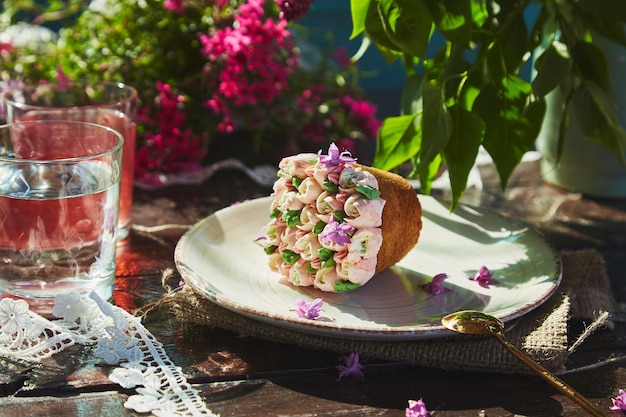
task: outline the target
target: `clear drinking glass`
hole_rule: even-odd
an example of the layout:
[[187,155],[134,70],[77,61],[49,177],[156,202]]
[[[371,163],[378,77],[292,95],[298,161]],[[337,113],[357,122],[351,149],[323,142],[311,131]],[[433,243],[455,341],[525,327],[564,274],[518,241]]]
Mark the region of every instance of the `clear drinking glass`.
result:
[[121,83],[108,82],[64,81],[20,88],[8,92],[3,96],[7,123],[31,120],[50,120],[57,119],[89,122],[107,126],[121,133],[124,138],[124,151],[120,192],[119,227],[118,237],[120,241],[127,238],[131,225],[136,127],[136,118],[138,99],[136,89]]
[[119,198],[123,145],[123,138],[120,133],[110,128],[90,123],[58,120],[22,122],[0,126],[0,298],[8,297],[27,300],[33,310],[49,316],[56,295],[62,292],[88,293],[96,290],[104,299],[111,298],[115,274]]

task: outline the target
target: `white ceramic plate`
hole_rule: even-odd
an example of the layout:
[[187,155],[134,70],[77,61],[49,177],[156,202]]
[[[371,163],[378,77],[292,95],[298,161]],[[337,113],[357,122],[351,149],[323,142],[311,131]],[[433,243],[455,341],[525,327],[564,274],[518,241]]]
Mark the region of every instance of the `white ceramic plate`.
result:
[[[560,260],[552,248],[537,234],[512,221],[486,210],[461,206],[451,215],[447,206],[430,197],[420,196],[423,210],[423,228],[419,242],[413,250],[395,266],[379,274],[363,287],[348,293],[325,293],[310,287],[293,287],[267,267],[267,256],[256,242],[269,218],[270,197],[249,201],[223,209],[199,222],[180,239],[175,250],[175,263],[186,283],[215,303],[233,311],[267,323],[309,333],[367,340],[406,340],[436,337],[451,334],[439,324],[443,316],[454,311],[471,309],[491,314],[505,321],[521,316],[544,302],[557,288],[561,275]],[[321,297],[324,301],[320,320],[298,318],[293,302],[298,299],[309,301]],[[437,273],[449,274],[444,285],[452,291],[436,296],[426,293],[422,287]],[[493,284],[486,288],[469,279],[483,265],[493,271]]]

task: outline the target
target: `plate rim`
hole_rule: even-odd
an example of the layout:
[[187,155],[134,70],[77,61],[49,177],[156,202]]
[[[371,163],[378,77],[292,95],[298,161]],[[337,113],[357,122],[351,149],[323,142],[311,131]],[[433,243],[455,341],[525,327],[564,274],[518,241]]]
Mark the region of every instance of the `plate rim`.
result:
[[[269,207],[270,196],[264,196],[221,208],[195,223],[177,242],[174,252],[174,260],[176,268],[185,281],[185,284],[190,286],[203,297],[209,301],[236,314],[277,327],[312,334],[320,334],[331,337],[343,337],[351,339],[374,341],[392,340],[397,341],[405,340],[407,341],[449,336],[453,334],[441,325],[430,325],[426,328],[410,326],[387,327],[383,329],[375,329],[356,326],[341,326],[328,322],[301,318],[293,314],[278,314],[265,310],[263,315],[256,313],[252,307],[212,292],[196,282],[195,275],[200,275],[185,264],[183,257],[185,247],[195,234],[214,218],[236,207],[267,202]],[[546,302],[549,298],[553,296],[561,284],[563,271],[562,259],[555,248],[533,227],[517,219],[507,217],[491,209],[464,203],[458,205],[495,216],[507,223],[524,228],[524,233],[534,235],[549,251],[555,267],[553,282],[548,290],[540,298],[524,304],[507,314],[493,314],[498,318],[506,323],[521,317],[531,312]],[[419,200],[430,199],[439,204],[444,203],[432,196],[417,194]]]

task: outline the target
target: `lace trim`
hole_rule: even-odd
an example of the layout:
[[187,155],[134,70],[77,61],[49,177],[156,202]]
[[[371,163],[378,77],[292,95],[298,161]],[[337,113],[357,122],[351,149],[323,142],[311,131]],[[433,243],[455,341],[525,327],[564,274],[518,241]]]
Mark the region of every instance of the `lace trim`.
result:
[[109,375],[109,379],[126,389],[134,388],[137,394],[129,397],[123,406],[140,413],[150,412],[156,416],[218,416],[207,409],[198,392],[186,380],[181,370],[168,357],[162,345],[141,323],[140,319],[105,301],[95,293],[91,293],[88,300],[75,293],[57,295],[52,313],[58,320],[50,321],[31,311],[25,301],[4,298],[0,302],[0,355],[17,360],[38,362],[77,343],[83,345],[95,345],[94,354],[110,365],[119,364]]

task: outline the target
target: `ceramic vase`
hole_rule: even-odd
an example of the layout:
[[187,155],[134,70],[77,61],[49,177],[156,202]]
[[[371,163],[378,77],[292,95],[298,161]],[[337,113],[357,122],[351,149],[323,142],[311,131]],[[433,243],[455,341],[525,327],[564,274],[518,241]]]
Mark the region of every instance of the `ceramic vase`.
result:
[[[561,91],[555,90],[547,96],[547,113],[535,145],[542,156],[541,163],[542,179],[551,184],[592,197],[611,198],[626,198],[626,169],[614,154],[600,144],[587,138],[580,130],[576,117],[570,112],[570,123],[565,133],[565,140],[560,158],[557,151],[559,129],[563,99]],[[599,44],[604,50],[607,59],[618,112],[618,117],[622,126],[626,126],[626,56],[626,48],[611,42],[602,40]]]

